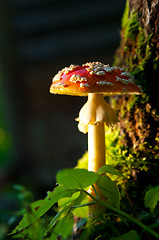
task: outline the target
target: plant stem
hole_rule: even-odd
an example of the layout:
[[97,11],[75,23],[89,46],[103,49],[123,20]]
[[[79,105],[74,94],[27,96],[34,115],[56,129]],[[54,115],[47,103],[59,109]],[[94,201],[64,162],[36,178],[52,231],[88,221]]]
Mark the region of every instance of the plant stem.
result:
[[104,206],[110,210],[111,210],[126,218],[130,221],[133,222],[142,228],[146,231],[153,235],[154,236],[158,239],[159,239],[159,234],[154,231],[150,228],[141,222],[130,215],[116,208],[115,208],[112,206],[99,200],[98,201],[99,203]]
[[97,199],[89,193],[87,191],[83,190],[86,194],[98,203],[105,207],[106,208],[126,218],[130,221],[134,223],[139,226],[147,232],[148,232],[152,235],[158,239],[159,239],[159,233],[156,232],[141,222],[130,215],[126,213],[121,210],[114,207],[107,203]]

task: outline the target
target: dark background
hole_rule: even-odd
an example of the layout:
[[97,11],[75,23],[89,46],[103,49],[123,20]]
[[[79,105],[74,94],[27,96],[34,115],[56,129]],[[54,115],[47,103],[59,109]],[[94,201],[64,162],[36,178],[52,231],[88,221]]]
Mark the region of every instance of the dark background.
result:
[[[68,167],[74,167],[80,157],[84,154],[87,149],[87,136],[78,131],[75,119],[78,115],[80,109],[87,99],[83,97],[52,95],[49,92],[52,77],[61,69],[72,64],[82,64],[91,61],[99,61],[110,65],[113,63],[115,51],[119,45],[120,41],[120,26],[125,4],[125,0],[100,0],[96,1],[84,0],[79,1],[65,0],[1,0],[0,7],[0,36],[0,109],[1,128],[0,135],[0,162],[1,166],[0,175],[1,186],[8,182],[27,184],[41,188],[51,186],[54,182],[56,172],[60,169]],[[5,149],[2,148],[5,137],[7,138],[6,142]],[[2,129],[5,134],[2,139]]]

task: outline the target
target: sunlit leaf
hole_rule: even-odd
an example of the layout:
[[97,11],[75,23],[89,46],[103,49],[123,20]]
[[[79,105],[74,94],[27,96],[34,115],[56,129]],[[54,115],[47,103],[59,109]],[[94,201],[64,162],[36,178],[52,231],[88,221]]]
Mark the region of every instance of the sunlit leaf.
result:
[[99,177],[96,183],[98,187],[99,187],[101,191],[107,198],[109,202],[117,208],[121,207],[120,206],[120,198],[119,191],[117,186],[108,176],[104,175],[99,175]]
[[67,188],[75,189],[79,188],[82,189],[87,187],[95,183],[98,177],[98,175],[96,173],[87,171],[88,170],[82,169],[65,169],[57,173],[57,177],[56,175],[57,181],[58,183]]
[[81,192],[77,192],[75,193],[70,197],[65,198],[61,198],[58,202],[58,206],[60,207],[64,207],[64,206],[69,204],[79,197],[80,193]]
[[[87,218],[88,216],[88,210],[89,210],[88,206],[82,206],[84,207],[79,207],[74,209],[73,214],[78,217],[81,218]],[[85,200],[81,202],[81,206],[87,204],[88,202],[89,201]]]
[[110,165],[105,165],[101,167],[97,172],[98,174],[109,173],[113,175],[116,175],[122,177],[123,176],[120,172]]
[[85,193],[82,192],[80,195],[74,202],[73,209],[74,207],[73,214],[76,216],[82,218],[87,218],[88,216],[88,205],[87,207],[88,202],[88,198]]
[[13,230],[11,234],[14,234],[20,231],[29,226],[46,213],[58,200],[62,198],[70,197],[77,191],[73,189],[66,189],[62,187],[59,186],[55,188],[53,192],[49,192],[47,197],[43,200],[35,201],[37,202],[32,203],[28,209],[24,214],[23,218],[20,222],[18,226]]

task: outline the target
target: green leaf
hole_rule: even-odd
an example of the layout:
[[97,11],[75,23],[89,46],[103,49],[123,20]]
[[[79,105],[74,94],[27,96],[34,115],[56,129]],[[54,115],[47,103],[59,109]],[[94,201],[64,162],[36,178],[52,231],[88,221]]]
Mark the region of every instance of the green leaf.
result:
[[87,218],[88,216],[88,211],[89,209],[87,205],[85,204],[88,204],[88,201],[85,200],[81,202],[81,205],[84,205],[82,207],[78,207],[73,210],[73,214],[78,217],[81,218]]
[[81,192],[79,196],[74,202],[73,207],[72,205],[73,210],[73,214],[78,217],[83,218],[87,218],[88,216],[88,205],[87,207],[88,201],[88,196],[85,194],[87,193]]
[[116,175],[122,177],[123,176],[120,172],[110,165],[105,165],[101,167],[97,172],[98,174],[109,173],[113,175]]
[[80,193],[81,192],[77,192],[75,193],[70,197],[65,198],[61,198],[58,202],[58,206],[61,207],[65,207],[63,206],[68,205],[72,202],[79,197]]
[[63,214],[67,215],[70,210],[71,207],[69,206],[65,206],[61,211],[56,214],[56,215],[49,224],[48,229],[45,230],[45,234],[43,235],[47,236],[46,235],[51,229],[52,228],[53,228],[56,223]]
[[99,177],[96,183],[97,185],[97,187],[99,187],[101,191],[107,198],[110,203],[117,208],[120,208],[120,197],[119,190],[117,186],[108,176],[104,175],[99,175]]
[[36,240],[43,239],[43,235],[45,231],[46,225],[45,227],[45,223],[40,221],[41,220],[37,220],[37,221],[33,223],[33,224],[26,228],[21,232],[19,232],[19,233],[12,236],[12,238],[19,239],[31,239]]
[[74,202],[74,206],[76,206],[80,204],[81,204],[81,201],[82,203],[85,199],[88,203],[88,197],[85,192],[81,192],[79,196]]
[[82,192],[79,197],[75,200],[74,205],[74,207],[73,214],[78,217],[83,218],[87,218],[88,216],[88,198],[84,192]]
[[58,183],[67,188],[75,189],[79,188],[82,189],[87,187],[95,183],[98,177],[98,175],[96,173],[87,171],[88,170],[82,169],[65,169],[57,173],[57,177],[56,175],[57,181]]
[[71,234],[73,227],[74,221],[73,216],[70,212],[67,216],[63,217],[55,227],[51,235],[50,240],[57,240],[57,237],[60,236],[65,239],[67,237]]
[[157,186],[147,191],[145,195],[145,206],[150,208],[150,210],[152,213],[155,208],[159,200],[159,186]]
[[116,238],[111,239],[113,240],[141,240],[141,239],[138,234],[135,230],[131,230],[131,231],[120,236]]
[[23,218],[20,222],[18,226],[13,230],[11,234],[13,234],[17,233],[25,228],[29,226],[46,213],[59,199],[67,197],[71,197],[73,194],[77,192],[77,190],[71,189],[66,189],[62,187],[59,186],[55,188],[53,192],[49,192],[47,197],[43,200],[40,200],[35,202],[31,204],[29,208],[24,214]]

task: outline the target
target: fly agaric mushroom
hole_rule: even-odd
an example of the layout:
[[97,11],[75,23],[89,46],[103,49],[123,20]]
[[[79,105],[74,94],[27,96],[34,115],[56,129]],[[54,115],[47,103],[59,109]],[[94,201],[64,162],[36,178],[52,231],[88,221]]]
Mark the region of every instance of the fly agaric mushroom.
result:
[[70,65],[70,67],[62,69],[54,78],[50,88],[50,92],[56,94],[56,93],[61,94],[83,96],[88,96],[88,100],[79,112],[79,116],[77,120],[79,122],[78,127],[81,132],[86,133],[88,132],[88,170],[96,172],[101,167],[105,164],[105,131],[104,124],[105,122],[108,126],[114,124],[118,121],[115,111],[111,107],[104,99],[104,96],[118,95],[125,94],[140,94],[141,92],[139,87],[135,84],[133,76],[125,71],[119,67],[110,67],[109,65],[105,65],[99,62],[91,62],[85,64],[81,66],[77,65]]

